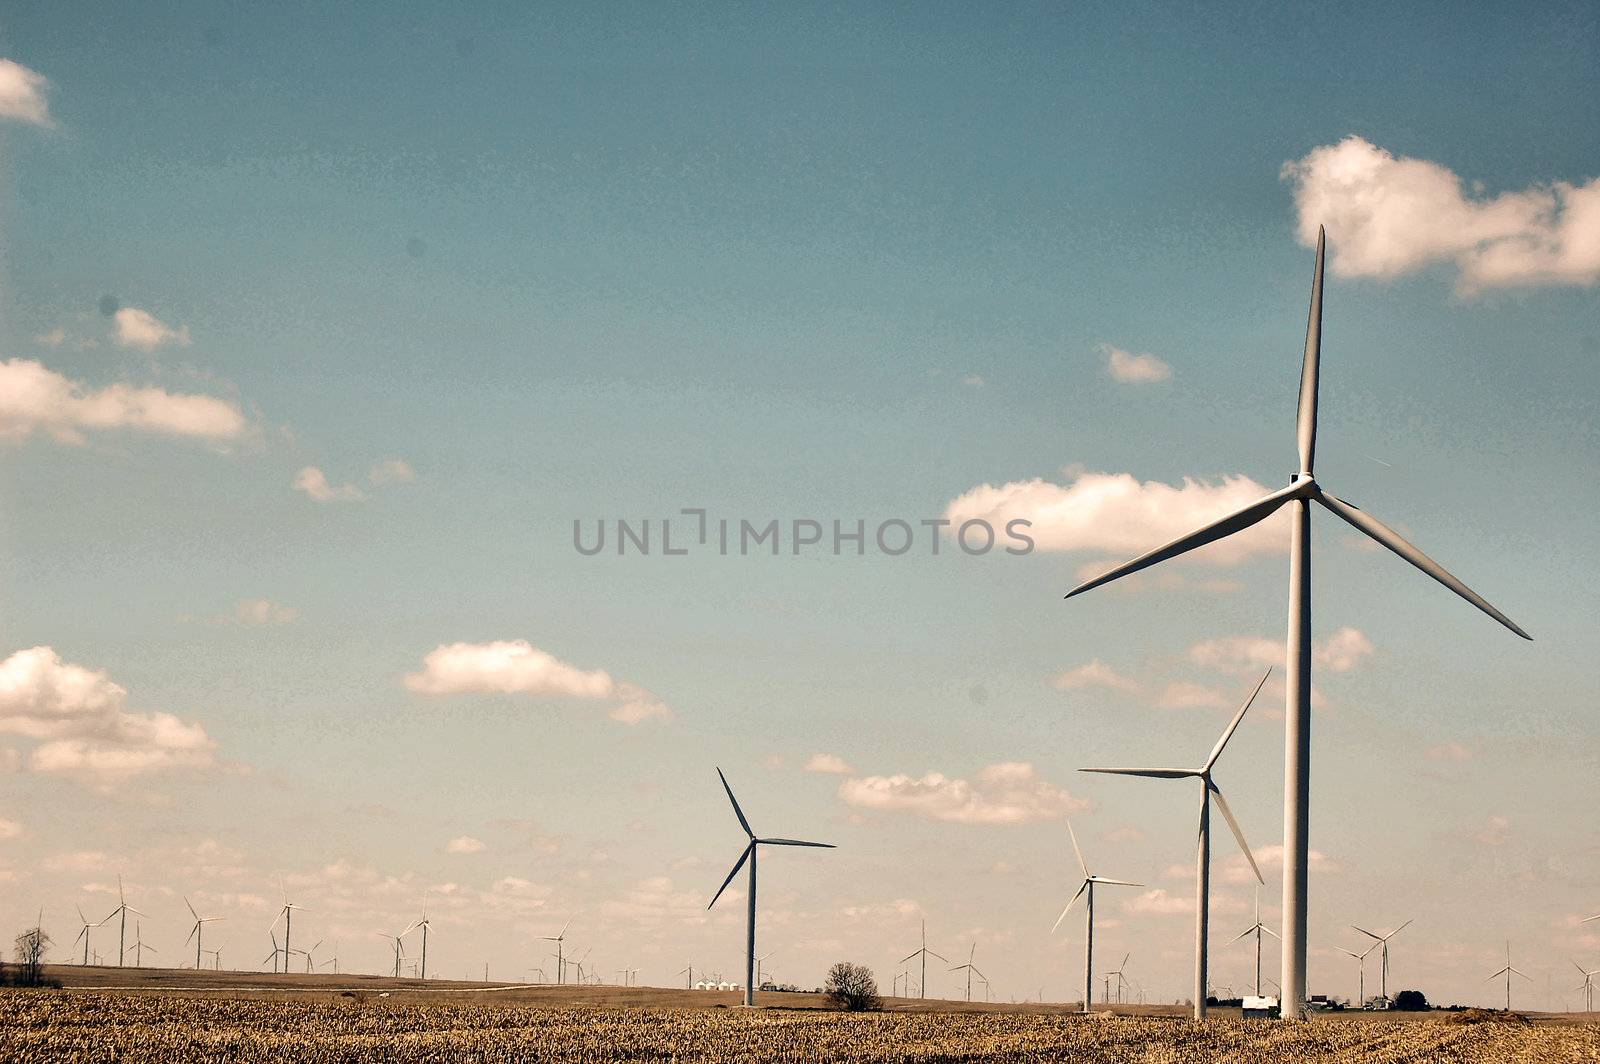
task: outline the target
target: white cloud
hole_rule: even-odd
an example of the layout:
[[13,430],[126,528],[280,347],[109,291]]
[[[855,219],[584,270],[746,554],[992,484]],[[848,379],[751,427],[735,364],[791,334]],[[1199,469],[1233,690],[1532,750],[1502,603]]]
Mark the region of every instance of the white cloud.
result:
[[1158,696],[1156,702],[1158,708],[1171,709],[1208,708],[1228,708],[1229,704],[1228,699],[1219,692],[1207,686],[1183,681],[1174,681],[1166,685]]
[[34,771],[73,774],[104,783],[146,773],[179,768],[206,768],[215,765],[214,744],[200,724],[184,722],[168,713],[139,714],[125,711],[126,690],[108,679],[106,673],[63,662],[50,647],[42,646],[16,652],[0,664],[0,731],[43,741],[29,754],[28,767]]
[[418,693],[436,695],[474,693],[527,695],[539,698],[568,698],[586,700],[619,700],[619,704],[609,711],[610,718],[630,725],[653,719],[671,719],[671,711],[651,693],[633,684],[616,681],[604,670],[587,671],[565,663],[523,639],[479,644],[461,643],[442,645],[425,655],[422,671],[404,677],[405,687]]
[[262,598],[240,600],[235,606],[235,618],[239,624],[251,627],[273,626],[291,623],[299,617],[299,610]]
[[485,843],[475,837],[464,835],[450,839],[445,846],[445,851],[450,854],[464,855],[481,853],[487,848]]
[[149,352],[165,344],[188,346],[191,342],[187,326],[174,328],[162,322],[147,311],[132,307],[121,307],[115,313],[113,319],[115,341],[121,346],[137,348]]
[[24,832],[22,825],[16,821],[0,818],[0,840],[8,840],[20,837]]
[[1108,344],[1101,344],[1100,349],[1106,360],[1107,370],[1114,379],[1126,383],[1155,383],[1169,380],[1172,372],[1170,365],[1153,355],[1132,353]]
[[[1219,672],[1251,672],[1271,666],[1283,666],[1285,658],[1285,642],[1281,639],[1246,636],[1230,636],[1201,641],[1188,648],[1188,657],[1196,665]],[[1374,651],[1373,643],[1358,628],[1345,626],[1313,645],[1313,659],[1317,666],[1335,672],[1350,671]]]
[[45,333],[39,334],[34,337],[35,342],[45,347],[58,348],[64,344],[67,338],[64,328],[58,327]]
[[1458,287],[1463,291],[1547,284],[1592,285],[1600,280],[1600,177],[1579,186],[1560,181],[1490,196],[1477,187],[1464,189],[1462,179],[1448,168],[1430,161],[1396,156],[1355,135],[1334,144],[1321,146],[1283,167],[1282,176],[1293,183],[1299,240],[1312,247],[1320,223],[1328,229],[1333,272],[1345,276],[1397,277],[1435,263],[1451,263],[1459,270]]
[[818,753],[811,756],[804,766],[804,770],[808,772],[826,774],[851,774],[855,770],[842,758],[837,755],[828,753]]
[[1313,649],[1313,656],[1317,665],[1330,671],[1341,672],[1355,668],[1362,659],[1373,653],[1374,647],[1368,638],[1358,629],[1346,626],[1338,630]]
[[1508,830],[1511,824],[1510,819],[1503,815],[1491,815],[1480,830],[1472,834],[1472,839],[1482,845],[1495,846],[1503,846],[1508,840]]
[[848,805],[882,811],[907,811],[935,820],[974,824],[1006,824],[1051,819],[1087,808],[1089,803],[1039,778],[1031,764],[1024,762],[1008,762],[986,766],[970,780],[950,778],[934,771],[918,779],[904,775],[866,777],[843,781],[838,796]]
[[1195,912],[1195,904],[1192,898],[1171,895],[1163,888],[1153,888],[1122,902],[1120,907],[1125,913],[1164,915],[1191,913]]
[[1429,748],[1425,753],[1426,758],[1434,761],[1457,762],[1464,762],[1472,758],[1472,751],[1462,743],[1455,741],[1448,741]]
[[[1225,476],[1219,483],[1186,477],[1178,487],[1155,481],[1141,482],[1131,475],[1082,472],[1065,486],[1036,479],[975,487],[949,503],[944,516],[956,527],[970,519],[985,519],[998,531],[1010,520],[1021,518],[1033,521],[1029,533],[1039,551],[1101,551],[1116,556],[1100,570],[1176,538],[1268,494],[1268,490],[1247,476]],[[1287,550],[1287,519],[1282,511],[1252,527],[1184,556],[1188,560],[1230,566],[1258,553],[1281,553]]]
[[127,429],[165,435],[221,440],[237,439],[249,432],[248,422],[235,404],[211,396],[175,394],[153,387],[141,388],[119,383],[95,389],[61,375],[30,359],[13,359],[0,363],[0,439],[23,440],[39,430],[64,443],[83,443],[85,430]]
[[1138,681],[1120,674],[1097,658],[1082,666],[1047,677],[1046,683],[1058,690],[1074,690],[1096,687],[1132,694],[1136,693],[1142,688]]
[[368,480],[374,487],[394,483],[409,483],[414,481],[416,476],[411,466],[400,458],[389,458],[376,465],[369,471]]
[[46,127],[52,125],[45,96],[49,81],[43,76],[9,59],[0,59],[0,118],[6,118]]
[[302,492],[314,500],[320,502],[347,501],[361,501],[365,499],[364,493],[353,484],[347,483],[334,487],[320,468],[313,466],[306,466],[297,473],[292,484],[293,488]]
[[985,378],[978,374],[971,374],[963,379],[963,384],[969,387],[983,387],[986,383]]

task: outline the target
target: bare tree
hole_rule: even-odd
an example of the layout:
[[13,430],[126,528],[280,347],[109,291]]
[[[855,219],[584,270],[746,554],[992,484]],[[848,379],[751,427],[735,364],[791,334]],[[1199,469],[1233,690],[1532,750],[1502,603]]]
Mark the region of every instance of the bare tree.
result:
[[37,925],[18,934],[14,941],[14,954],[17,966],[15,981],[18,986],[38,986],[43,984],[42,965],[51,943],[51,937]]
[[828,972],[823,991],[830,1003],[837,1007],[850,1011],[876,1010],[881,1008],[881,1000],[873,973],[866,967],[848,962],[838,962]]

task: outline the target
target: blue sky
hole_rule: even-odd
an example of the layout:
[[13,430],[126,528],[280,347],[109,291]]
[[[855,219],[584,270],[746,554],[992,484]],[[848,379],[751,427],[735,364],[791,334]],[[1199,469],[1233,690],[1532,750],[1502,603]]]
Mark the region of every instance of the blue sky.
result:
[[[120,385],[219,402],[224,431],[129,414],[64,439],[62,409],[0,405],[0,656],[40,647],[125,689],[127,710],[200,725],[214,749],[141,772],[46,767],[21,723],[0,792],[7,909],[111,882],[212,896],[247,953],[282,869],[348,944],[345,965],[381,966],[364,914],[442,887],[441,965],[532,966],[535,928],[582,908],[590,945],[664,983],[689,952],[733,971],[739,906],[696,922],[738,840],[710,767],[718,763],[773,830],[840,841],[839,853],[774,859],[762,902],[788,978],[811,983],[839,953],[891,972],[920,909],[951,939],[977,938],[1001,995],[1071,995],[1076,942],[1037,943],[1070,872],[1059,814],[1071,807],[1098,861],[1167,892],[1105,932],[1145,959],[1143,982],[1164,999],[1183,991],[1182,882],[1163,873],[1187,861],[1188,797],[1076,776],[1081,764],[1204,754],[1228,708],[1158,704],[1180,682],[1232,703],[1248,683],[1200,664],[1197,645],[1282,636],[1282,547],[1183,569],[1187,583],[1059,601],[1082,567],[1128,552],[1097,540],[1015,557],[582,558],[570,546],[573,518],[669,516],[690,505],[735,518],[935,519],[974,487],[1128,473],[1136,485],[1285,479],[1311,257],[1303,241],[1306,196],[1332,197],[1320,479],[1404,531],[1535,635],[1525,646],[1389,557],[1354,549],[1329,519],[1317,523],[1317,637],[1354,627],[1370,646],[1348,669],[1320,671],[1313,842],[1335,869],[1313,881],[1313,989],[1346,971],[1327,954],[1351,920],[1387,921],[1396,879],[1436,868],[1410,974],[1435,996],[1472,998],[1507,934],[1552,966],[1600,944],[1566,925],[1600,907],[1592,834],[1595,587],[1595,392],[1600,325],[1584,210],[1600,167],[1600,134],[1580,106],[1600,88],[1600,29],[1589,7],[1258,11],[1234,19],[1128,7],[686,9],[470,7],[461,12],[15,6],[0,20],[0,55],[43,78],[0,124],[0,360],[27,360],[94,397]],[[515,641],[648,692],[672,717],[621,725],[604,699],[408,690],[435,647]],[[1255,708],[1220,771],[1254,845],[1276,843],[1281,827],[1281,697]],[[895,776],[978,782],[983,766],[1021,762],[1037,782],[1010,823],[966,823],[907,800]],[[1153,356],[1166,379],[1117,379],[1111,350]],[[1550,258],[1482,281],[1495,253],[1532,247]],[[1050,683],[1095,660],[1134,686]],[[901,804],[853,805],[839,787],[875,780]],[[1536,901],[1502,912],[1488,887],[1510,876]],[[308,466],[327,477],[326,502],[293,487]],[[838,775],[802,770],[820,752],[852,767]]]

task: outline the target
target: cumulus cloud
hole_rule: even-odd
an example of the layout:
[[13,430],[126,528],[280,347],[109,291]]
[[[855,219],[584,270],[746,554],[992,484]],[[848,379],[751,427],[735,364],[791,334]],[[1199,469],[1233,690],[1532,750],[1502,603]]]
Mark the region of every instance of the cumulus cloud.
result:
[[1065,814],[1087,808],[1089,803],[1039,778],[1031,763],[1009,762],[985,766],[970,780],[951,778],[935,771],[918,778],[905,775],[863,777],[842,781],[837,794],[847,805],[875,810],[911,812],[934,820],[973,824],[1011,824],[1059,818]]
[[470,693],[520,695],[551,699],[616,700],[619,704],[609,711],[610,718],[630,725],[653,719],[670,719],[671,712],[658,698],[637,685],[616,681],[604,670],[587,671],[566,663],[523,639],[476,644],[464,642],[439,646],[425,656],[422,671],[403,677],[407,689],[432,696]]
[[1600,280],[1600,177],[1577,186],[1563,181],[1490,195],[1438,163],[1395,155],[1356,135],[1334,144],[1321,146],[1282,167],[1282,177],[1293,185],[1299,239],[1308,246],[1314,245],[1319,223],[1327,227],[1332,254],[1330,268],[1341,276],[1397,277],[1436,263],[1451,263],[1458,272],[1458,288],[1467,293],[1489,288],[1541,285],[1592,285]]
[[1133,914],[1169,915],[1195,912],[1195,904],[1192,898],[1171,895],[1163,888],[1153,888],[1122,902],[1121,907],[1122,911]]
[[0,59],[0,118],[10,119],[47,128],[52,124],[45,96],[49,83],[44,76],[9,59]]
[[119,345],[149,352],[165,344],[188,346],[191,342],[187,326],[175,328],[164,323],[145,310],[132,307],[120,307],[113,315],[114,338]]
[[1172,372],[1170,365],[1152,354],[1135,354],[1108,344],[1100,344],[1100,350],[1106,361],[1106,369],[1115,380],[1126,383],[1155,383],[1169,380]]
[[52,371],[35,360],[13,359],[0,363],[0,439],[22,440],[40,431],[63,443],[84,443],[84,432],[122,429],[164,435],[224,441],[241,438],[250,430],[247,420],[235,404],[212,396],[171,393],[156,387],[136,387],[119,383],[96,389]]
[[[1141,482],[1131,475],[1082,472],[1065,486],[1038,479],[977,486],[949,503],[944,516],[956,527],[966,520],[982,519],[998,530],[1015,518],[1032,521],[1029,531],[1039,551],[1100,551],[1114,556],[1099,571],[1180,536],[1266,495],[1268,490],[1247,476],[1227,476],[1216,482],[1186,477],[1179,486],[1153,481]],[[1231,566],[1259,553],[1281,553],[1287,550],[1287,515],[1284,510],[1249,528],[1184,556],[1185,560]]]
[[8,840],[20,837],[23,833],[23,828],[21,824],[12,820],[0,818],[0,840]]
[[853,773],[854,769],[842,758],[837,755],[828,753],[818,753],[811,756],[804,766],[805,771],[814,773],[847,775]]
[[276,603],[264,598],[239,600],[235,608],[235,620],[241,625],[249,627],[277,626],[290,623],[299,618],[299,611],[295,608]]
[[353,502],[365,500],[365,494],[353,484],[345,483],[336,487],[330,483],[325,473],[320,468],[313,466],[305,466],[297,473],[292,483],[294,489],[302,492],[317,502],[327,502],[344,501]]
[[1046,682],[1055,689],[1064,691],[1091,688],[1101,688],[1129,694],[1139,693],[1142,685],[1136,680],[1122,675],[1098,659],[1094,659],[1082,666],[1047,677]]
[[374,486],[379,486],[396,483],[409,483],[414,481],[416,476],[411,466],[400,458],[389,458],[377,464],[369,471],[368,482]]
[[1207,686],[1185,681],[1174,681],[1167,684],[1156,698],[1158,708],[1173,709],[1206,708],[1220,709],[1229,707],[1229,701],[1223,694]]
[[464,855],[481,853],[487,848],[485,843],[474,837],[466,835],[462,835],[449,840],[445,847],[445,851],[450,854]]
[[125,710],[126,690],[109,679],[104,672],[64,662],[50,647],[41,646],[15,652],[0,665],[0,731],[43,741],[28,755],[27,766],[34,771],[72,774],[104,783],[153,772],[182,768],[197,769],[215,766],[214,743],[199,723],[187,723],[168,713],[139,714]]
[[[1201,641],[1188,648],[1188,658],[1196,665],[1219,672],[1251,672],[1271,666],[1282,666],[1286,648],[1283,639],[1248,636],[1230,636]],[[1358,629],[1346,625],[1313,645],[1313,659],[1317,666],[1335,672],[1350,671],[1373,653],[1375,648],[1366,635]]]

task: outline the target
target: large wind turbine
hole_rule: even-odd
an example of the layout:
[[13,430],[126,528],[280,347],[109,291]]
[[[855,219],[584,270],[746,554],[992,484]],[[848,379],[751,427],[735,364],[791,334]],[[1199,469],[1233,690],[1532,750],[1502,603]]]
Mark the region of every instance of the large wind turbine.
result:
[[1586,997],[1586,1012],[1593,1013],[1594,981],[1594,976],[1600,975],[1600,968],[1593,971],[1587,971],[1574,961],[1574,965],[1583,977],[1584,981],[1582,985],[1573,990],[1585,993]]
[[570,925],[571,919],[570,917],[557,936],[541,936],[540,940],[556,942],[558,949],[556,956],[558,963],[557,969],[558,973],[557,985],[561,985],[564,981],[565,963],[563,953],[564,939],[566,931]]
[[1389,967],[1389,940],[1395,936],[1413,921],[1409,919],[1386,935],[1380,935],[1352,924],[1351,928],[1374,940],[1376,944],[1381,945],[1381,986],[1380,993],[1387,1000],[1387,974]]
[[283,878],[280,873],[280,889],[283,894],[284,901],[280,913],[285,922],[285,936],[282,947],[284,959],[283,973],[287,974],[289,970],[289,960],[291,941],[291,925],[292,911],[302,910],[302,907],[292,903],[288,900]]
[[1094,889],[1097,884],[1140,887],[1144,884],[1107,878],[1094,875],[1089,872],[1069,820],[1067,826],[1074,851],[1082,869],[1084,878],[1077,891],[1068,902],[1052,929],[1052,934],[1057,929],[1076,903],[1079,897],[1086,895],[1084,995],[1083,1013],[1091,1012],[1093,975],[1092,971],[1094,908]]
[[1165,779],[1197,779],[1202,783],[1197,842],[1196,870],[1197,874],[1194,987],[1194,1019],[1204,1019],[1207,1012],[1206,993],[1207,983],[1211,838],[1210,807],[1214,798],[1259,883],[1262,878],[1249,847],[1231,810],[1212,777],[1212,769],[1270,674],[1270,667],[1241,706],[1200,768],[1087,768],[1080,771]]
[[92,923],[86,920],[80,905],[77,909],[82,927],[74,943],[75,947],[79,939],[83,942],[84,950],[82,963],[85,967],[89,964],[90,950],[90,933],[93,928],[101,926],[109,920],[109,916],[101,921]]
[[976,974],[980,980],[984,979],[983,973],[974,966],[973,961],[975,954],[975,943],[969,948],[969,961],[965,964],[951,967],[948,971],[966,971],[966,1001],[971,1002],[972,979]]
[[185,896],[185,903],[194,918],[194,922],[190,934],[186,939],[185,944],[192,938],[196,943],[196,959],[195,966],[197,971],[201,966],[201,958],[202,954],[201,943],[203,924],[209,922],[219,922],[225,918],[202,918]]
[[919,949],[901,960],[900,964],[904,964],[915,958],[920,958],[921,968],[921,976],[919,986],[919,995],[921,999],[926,999],[926,963],[928,956],[933,956],[948,964],[948,959],[926,947],[926,922],[924,917],[921,922],[921,935]]
[[737,818],[749,841],[740,857],[708,906],[709,910],[745,864],[749,864],[748,891],[746,979],[745,983],[744,1006],[753,1006],[756,956],[756,888],[757,852],[759,845],[797,846],[819,848],[836,848],[831,844],[780,838],[759,838],[755,836],[720,768],[717,771]]
[[127,905],[124,894],[122,878],[119,873],[118,882],[119,906],[108,915],[107,920],[114,916],[119,916],[119,952],[118,967],[124,966],[125,958],[125,943],[126,917],[130,912],[138,916],[143,916],[147,915]]
[[1378,947],[1378,943],[1375,943],[1359,954],[1342,947],[1335,947],[1341,952],[1357,960],[1359,969],[1358,980],[1358,987],[1357,1008],[1365,1005],[1364,984],[1364,965],[1365,957]]
[[420,978],[426,980],[427,944],[430,925],[426,907],[427,897],[425,893],[422,903],[422,918],[414,924],[412,929],[420,928],[422,932],[420,963]]
[[1505,979],[1506,1011],[1511,1011],[1511,975],[1515,974],[1532,982],[1531,977],[1512,967],[1509,946],[1509,940],[1506,944],[1506,955],[1507,963],[1505,967],[1488,977],[1486,981],[1495,979],[1503,975]]
[[409,926],[398,934],[385,931],[378,931],[374,932],[392,943],[394,950],[394,958],[392,978],[400,978],[401,964],[404,957],[402,938],[413,930],[414,926]]
[[1255,903],[1255,921],[1253,925],[1235,938],[1230,945],[1253,934],[1255,938],[1255,993],[1257,997],[1261,997],[1261,967],[1262,933],[1278,938],[1277,934],[1263,924],[1260,918],[1259,901],[1259,887],[1256,892]]
[[1283,899],[1282,1018],[1303,1019],[1306,996],[1308,895],[1311,687],[1311,638],[1310,519],[1312,502],[1319,503],[1364,534],[1382,544],[1525,639],[1532,639],[1519,626],[1397,533],[1373,517],[1321,488],[1312,473],[1316,434],[1325,246],[1325,233],[1319,228],[1297,415],[1298,469],[1287,486],[1078,586],[1065,597],[1071,597],[1248,528],[1287,504],[1292,508],[1287,653],[1285,757],[1285,810]]

